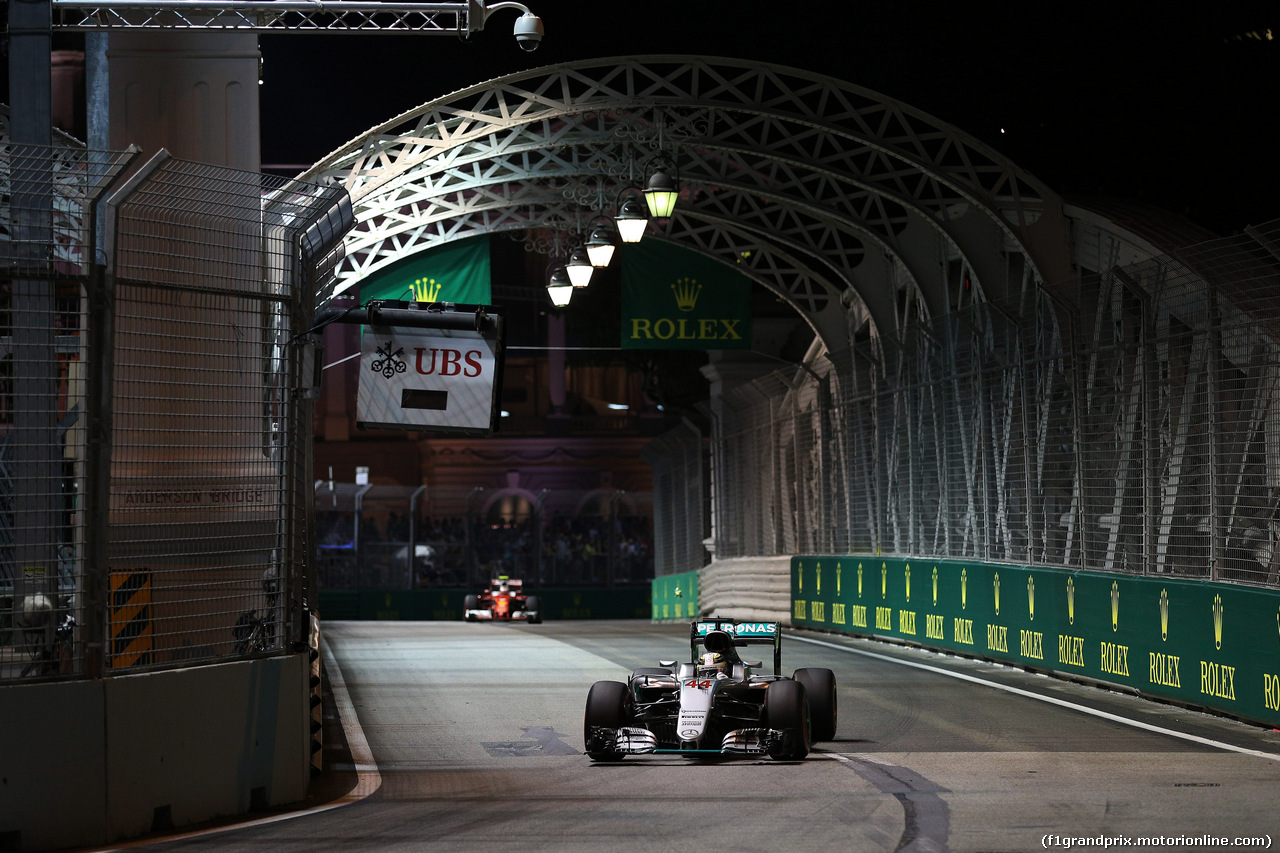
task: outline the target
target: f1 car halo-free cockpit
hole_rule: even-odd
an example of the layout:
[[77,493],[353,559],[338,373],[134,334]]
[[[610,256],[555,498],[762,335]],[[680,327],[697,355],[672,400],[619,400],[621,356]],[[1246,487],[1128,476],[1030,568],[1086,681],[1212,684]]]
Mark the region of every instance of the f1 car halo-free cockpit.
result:
[[[662,660],[659,666],[634,670],[627,682],[597,681],[588,692],[584,723],[586,754],[595,761],[617,761],[630,754],[671,753],[695,757],[714,755],[766,755],[787,761],[805,758],[813,742],[834,739],[837,721],[837,695],[833,671],[821,668],[802,668],[789,677],[781,673],[781,623],[708,618],[690,624],[690,663]],[[773,645],[773,674],[758,674],[762,661],[741,659],[737,651],[750,645]]]
[[536,624],[542,621],[539,596],[525,594],[522,580],[503,575],[492,579],[488,587],[479,594],[466,595],[464,599],[464,619],[469,622],[480,621],[525,621],[531,624]]

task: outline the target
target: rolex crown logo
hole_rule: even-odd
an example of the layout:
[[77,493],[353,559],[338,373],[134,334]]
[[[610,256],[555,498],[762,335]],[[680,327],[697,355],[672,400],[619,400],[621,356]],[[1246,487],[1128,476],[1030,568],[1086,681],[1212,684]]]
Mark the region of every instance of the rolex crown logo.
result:
[[1000,580],[998,572],[993,574],[994,607],[995,613],[998,617],[1000,610]]
[[910,603],[911,587],[911,570],[909,564],[907,564],[904,569],[905,594],[907,603]]
[[1167,640],[1169,607],[1168,595],[1167,590],[1162,589],[1160,596],[1159,604],[1161,624],[1161,633],[1162,641]]
[[433,302],[437,301],[441,292],[443,285],[433,278],[424,278],[415,279],[413,286],[413,291],[416,302]]
[[821,562],[817,563],[815,568],[816,588],[816,594],[821,595]]
[[1215,595],[1213,606],[1213,615],[1215,644],[1215,648],[1220,650],[1222,642],[1223,622],[1223,607],[1221,595]]
[[862,598],[863,588],[863,568],[860,563],[857,569],[857,593],[860,600]]
[[936,608],[937,603],[938,587],[938,568],[935,566],[932,573],[932,594],[933,604]]
[[684,277],[671,284],[671,288],[675,296],[678,309],[684,312],[688,312],[694,309],[702,287],[695,279]]
[[1029,618],[1032,622],[1034,620],[1035,598],[1035,591],[1034,577],[1029,576],[1027,584],[1028,594]]
[[1067,583],[1067,596],[1069,623],[1074,625],[1074,607],[1075,599],[1074,578],[1068,578]]
[[882,563],[881,578],[881,587],[882,599],[886,597],[887,593],[887,566]]
[[1118,583],[1113,581],[1111,592],[1111,611],[1113,631],[1118,631],[1118,620],[1119,598]]
[[962,610],[966,609],[967,605],[967,569],[962,568],[961,577],[961,600]]

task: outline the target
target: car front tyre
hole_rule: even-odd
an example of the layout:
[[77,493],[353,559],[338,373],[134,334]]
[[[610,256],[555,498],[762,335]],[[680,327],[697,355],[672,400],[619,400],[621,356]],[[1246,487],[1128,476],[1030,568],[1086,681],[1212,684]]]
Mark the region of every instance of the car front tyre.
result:
[[765,704],[765,723],[769,728],[781,731],[783,735],[782,743],[770,753],[771,757],[781,760],[802,760],[808,755],[811,742],[809,707],[804,685],[794,679],[771,682],[766,689]]
[[795,680],[804,686],[809,705],[812,737],[815,742],[825,742],[834,740],[837,726],[837,695],[835,677],[832,670],[823,668],[803,668],[795,671],[794,676]]
[[610,681],[598,681],[591,687],[587,698],[584,719],[584,740],[587,754],[593,761],[620,761],[624,754],[610,748],[611,744],[604,744],[600,735],[593,735],[593,729],[606,728],[615,731],[629,722],[628,704],[629,692],[626,684]]

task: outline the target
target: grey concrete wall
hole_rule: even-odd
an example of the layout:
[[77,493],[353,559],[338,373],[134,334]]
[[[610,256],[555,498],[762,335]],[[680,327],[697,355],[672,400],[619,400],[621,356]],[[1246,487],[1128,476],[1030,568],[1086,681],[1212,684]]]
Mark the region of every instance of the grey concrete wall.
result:
[[166,815],[175,827],[248,811],[257,791],[263,804],[279,805],[304,799],[309,775],[310,749],[308,660],[304,654],[286,657],[108,678],[100,681],[7,686],[0,688],[0,846],[17,843],[23,851],[106,844],[149,832],[158,815]]

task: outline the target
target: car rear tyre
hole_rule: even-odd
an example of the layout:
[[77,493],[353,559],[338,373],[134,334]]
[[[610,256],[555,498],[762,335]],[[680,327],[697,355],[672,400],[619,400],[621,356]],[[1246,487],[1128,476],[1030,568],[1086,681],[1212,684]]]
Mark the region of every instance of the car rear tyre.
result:
[[530,614],[527,620],[530,624],[539,624],[542,620],[540,604],[540,599],[536,596],[527,596],[525,606],[526,612]]
[[473,616],[470,611],[479,609],[479,596],[472,594],[464,597],[464,616],[467,621],[476,621],[476,617]]
[[811,741],[809,708],[804,685],[795,680],[781,680],[769,684],[766,691],[765,704],[765,719],[767,727],[783,732],[782,742],[770,753],[771,757],[782,760],[797,760],[805,758],[809,751]]
[[587,755],[594,761],[620,761],[624,755],[606,746],[599,735],[593,735],[593,730],[601,727],[615,730],[627,724],[630,719],[628,708],[629,691],[626,684],[610,681],[597,681],[591,688],[587,697],[584,721],[584,739]]
[[837,726],[837,695],[835,678],[832,670],[823,668],[803,668],[795,671],[794,676],[795,680],[804,686],[809,703],[812,739],[816,742],[825,742],[834,740]]

